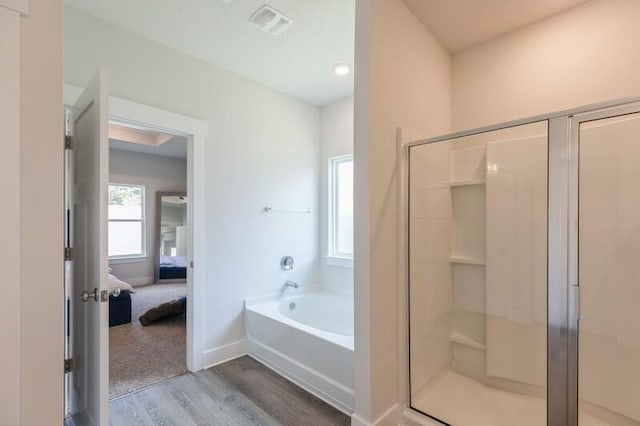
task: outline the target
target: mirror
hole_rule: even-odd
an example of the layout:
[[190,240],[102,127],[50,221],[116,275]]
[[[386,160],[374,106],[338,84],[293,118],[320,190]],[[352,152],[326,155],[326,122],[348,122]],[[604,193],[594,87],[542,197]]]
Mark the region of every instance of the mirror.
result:
[[187,194],[182,192],[158,192],[156,204],[157,208],[156,233],[156,255],[155,282],[186,282],[187,274]]

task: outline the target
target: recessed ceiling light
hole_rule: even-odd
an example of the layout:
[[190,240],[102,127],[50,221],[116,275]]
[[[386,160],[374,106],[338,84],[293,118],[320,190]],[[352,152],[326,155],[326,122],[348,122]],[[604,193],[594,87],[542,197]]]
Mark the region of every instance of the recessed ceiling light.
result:
[[334,73],[338,76],[345,76],[349,74],[351,70],[350,66],[348,64],[342,63],[334,66],[333,69]]

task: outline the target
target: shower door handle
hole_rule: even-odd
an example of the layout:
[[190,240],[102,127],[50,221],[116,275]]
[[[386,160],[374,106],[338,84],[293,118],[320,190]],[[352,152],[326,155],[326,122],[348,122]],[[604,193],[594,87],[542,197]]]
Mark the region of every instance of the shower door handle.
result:
[[581,314],[580,307],[580,286],[576,284],[576,285],[571,286],[573,291],[572,293],[573,316],[576,320],[576,322],[578,322],[584,320],[584,316]]

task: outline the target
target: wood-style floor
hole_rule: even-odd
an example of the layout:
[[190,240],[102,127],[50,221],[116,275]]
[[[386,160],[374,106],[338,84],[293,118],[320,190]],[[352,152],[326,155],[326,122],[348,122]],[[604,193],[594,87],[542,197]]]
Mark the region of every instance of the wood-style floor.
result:
[[[166,381],[157,385],[111,401],[110,405],[111,425],[116,426],[141,425],[173,425],[177,426],[200,425],[288,425],[296,426],[350,425],[350,418],[251,358],[246,356],[194,374],[188,373]],[[72,421],[66,421],[64,426],[73,426]]]

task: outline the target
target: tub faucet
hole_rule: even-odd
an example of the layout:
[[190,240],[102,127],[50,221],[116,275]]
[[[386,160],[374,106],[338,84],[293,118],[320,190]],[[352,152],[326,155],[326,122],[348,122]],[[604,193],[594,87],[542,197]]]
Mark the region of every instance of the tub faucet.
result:
[[295,289],[296,289],[300,286],[298,284],[292,281],[288,280],[285,282],[285,286],[287,287],[291,287]]

